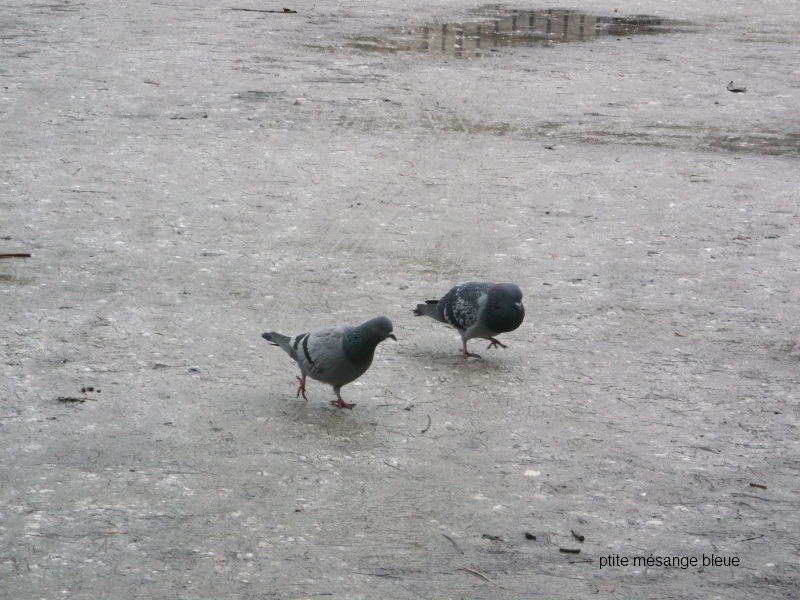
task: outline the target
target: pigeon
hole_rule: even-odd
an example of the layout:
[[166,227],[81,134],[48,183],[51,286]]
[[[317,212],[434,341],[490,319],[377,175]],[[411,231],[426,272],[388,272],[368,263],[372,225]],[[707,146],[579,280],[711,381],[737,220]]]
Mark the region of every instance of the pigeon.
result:
[[263,338],[287,352],[299,365],[301,373],[297,378],[299,382],[297,397],[302,393],[303,398],[307,400],[305,392],[306,376],[332,386],[337,399],[330,403],[341,408],[351,409],[354,405],[343,401],[340,390],[343,386],[356,380],[367,371],[373,360],[374,352],[378,344],[389,338],[396,340],[391,322],[386,316],[378,316],[356,327],[344,326],[334,327],[290,337],[274,332],[262,333]]
[[522,293],[519,287],[514,283],[466,282],[454,287],[439,300],[430,300],[418,305],[413,311],[416,316],[428,316],[453,326],[459,331],[463,344],[462,352],[465,358],[470,356],[480,358],[479,354],[471,353],[467,350],[467,341],[473,338],[488,339],[490,343],[487,349],[498,346],[508,348],[494,337],[500,333],[513,331],[520,326],[524,318],[524,307],[522,303]]

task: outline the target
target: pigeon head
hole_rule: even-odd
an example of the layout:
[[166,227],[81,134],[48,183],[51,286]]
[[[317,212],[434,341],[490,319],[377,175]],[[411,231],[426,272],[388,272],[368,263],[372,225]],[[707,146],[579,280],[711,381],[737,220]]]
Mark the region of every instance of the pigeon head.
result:
[[512,331],[519,327],[523,321],[525,313],[522,301],[522,290],[514,283],[500,283],[493,286],[489,289],[486,310],[486,314],[489,328],[496,333]]
[[396,340],[391,322],[386,316],[379,316],[347,331],[343,338],[344,351],[348,358],[355,364],[371,362],[375,349],[378,344],[389,338]]
[[362,330],[372,339],[377,340],[376,344],[381,342],[388,338],[391,338],[397,342],[395,335],[393,333],[393,326],[390,320],[384,316],[379,316],[368,321],[357,328],[358,330]]
[[500,296],[521,305],[523,295],[521,290],[518,285],[511,283],[500,283],[495,285],[491,288]]

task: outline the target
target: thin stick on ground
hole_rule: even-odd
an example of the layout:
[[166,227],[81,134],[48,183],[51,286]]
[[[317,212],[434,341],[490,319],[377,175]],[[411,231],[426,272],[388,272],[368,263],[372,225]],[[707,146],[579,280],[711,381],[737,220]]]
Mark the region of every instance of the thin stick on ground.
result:
[[480,572],[470,568],[462,566],[458,569],[465,571],[478,577],[502,589],[508,589],[496,582]]
[[460,548],[452,538],[446,534],[441,534],[448,540],[451,542],[451,543],[459,553],[463,555],[464,551]]
[[421,433],[426,433],[430,428],[432,421],[430,415],[428,415],[427,418],[427,424],[425,428],[421,430]]

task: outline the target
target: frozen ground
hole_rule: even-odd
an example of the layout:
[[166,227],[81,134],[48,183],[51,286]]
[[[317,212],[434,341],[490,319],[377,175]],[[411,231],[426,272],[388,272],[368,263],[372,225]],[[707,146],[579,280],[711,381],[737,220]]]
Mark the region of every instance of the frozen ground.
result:
[[[251,0],[118,3],[4,0],[0,22],[0,252],[31,252],[32,258],[0,260],[2,335],[0,398],[0,596],[7,598],[350,598],[354,599],[795,598],[800,585],[800,437],[798,427],[800,241],[798,234],[800,127],[800,12],[791,1],[572,1],[569,6],[509,3],[520,11],[570,8],[587,16],[654,15],[685,23],[674,33],[622,36],[545,46],[504,46],[469,59],[433,52],[374,52],[353,47],[354,36],[383,39],[382,28],[483,22],[505,12],[474,1],[301,2],[290,15],[229,10],[283,8]],[[333,324],[356,323],[378,314],[392,318],[399,341],[381,344],[371,371],[343,392],[354,411],[332,408],[330,388],[311,381],[308,402],[295,399],[295,365],[259,336],[266,329],[295,333]],[[478,278],[514,281],[525,291],[526,323],[480,360],[463,360],[455,331],[411,315],[411,307],[461,281]],[[738,566],[608,566],[608,558],[673,557],[702,560],[712,554]],[[725,90],[731,79],[747,93]]]

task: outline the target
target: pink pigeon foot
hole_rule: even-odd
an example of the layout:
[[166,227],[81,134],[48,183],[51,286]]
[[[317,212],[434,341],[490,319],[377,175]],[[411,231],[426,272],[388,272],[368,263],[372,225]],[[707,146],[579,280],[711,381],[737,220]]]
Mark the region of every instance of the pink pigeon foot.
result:
[[296,397],[299,397],[302,393],[302,396],[306,401],[307,399],[305,392],[306,377],[304,374],[302,377],[298,376],[296,378],[299,382],[299,386],[297,392]]
[[489,346],[487,346],[487,349],[491,349],[490,348],[499,346],[503,348],[507,348],[507,346],[498,340],[494,338],[489,338],[490,342]]
[[356,405],[354,404],[345,402],[342,398],[341,395],[337,395],[337,399],[330,401],[331,404],[342,408],[352,409]]
[[463,347],[462,351],[464,358],[473,357],[477,358],[481,358],[480,354],[474,353],[470,353],[467,349],[467,344],[465,340],[463,343]]

